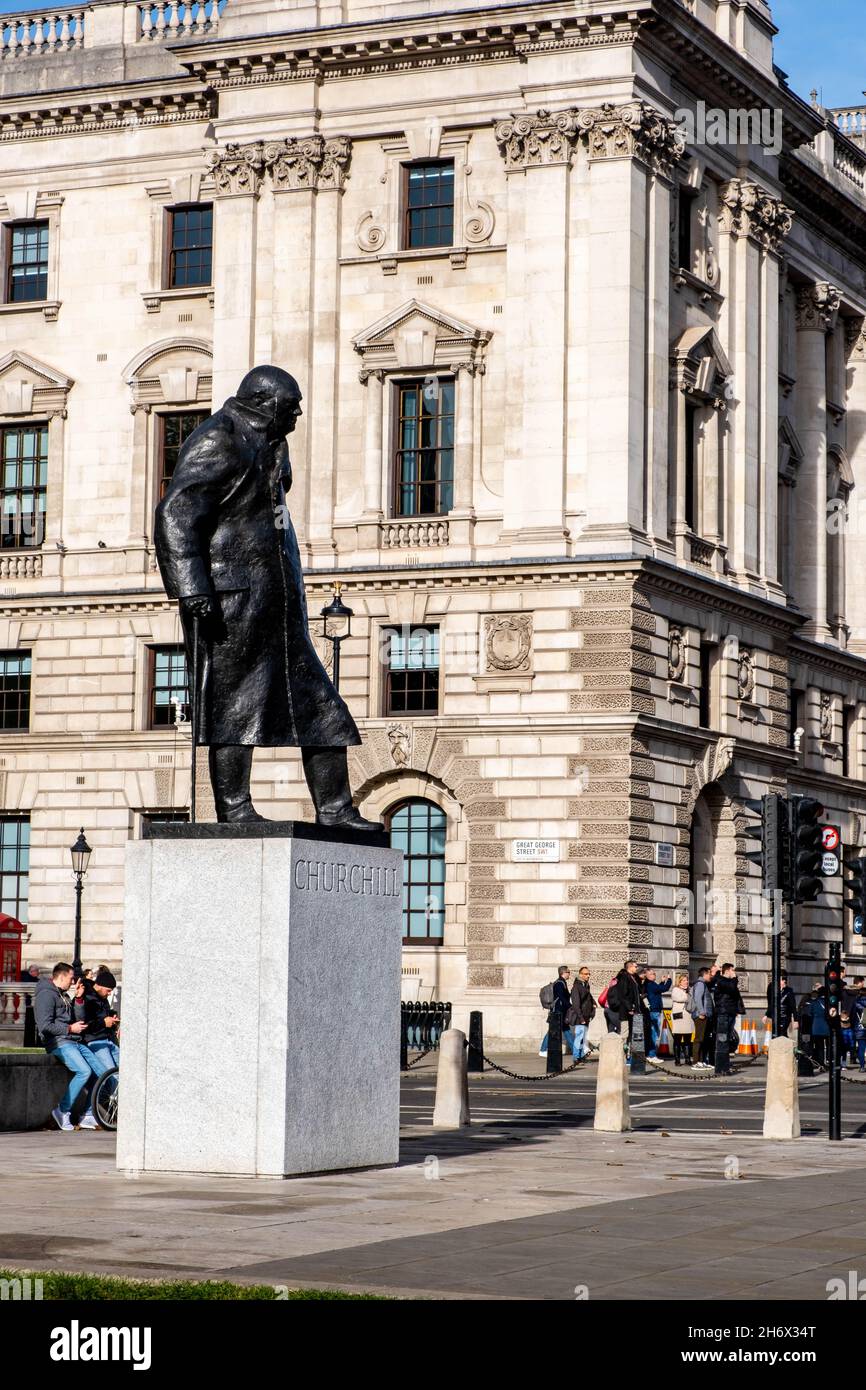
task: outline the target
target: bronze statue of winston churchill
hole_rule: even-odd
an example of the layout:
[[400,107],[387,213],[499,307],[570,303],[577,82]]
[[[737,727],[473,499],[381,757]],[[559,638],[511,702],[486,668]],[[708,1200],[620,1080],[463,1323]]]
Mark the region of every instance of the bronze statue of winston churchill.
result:
[[235,395],[198,427],[181,448],[175,471],[156,513],[156,554],[167,594],[179,601],[190,673],[195,672],[195,743],[209,746],[209,765],[219,822],[262,821],[250,799],[250,777],[254,747],[299,746],[318,824],[358,831],[380,831],[382,827],[361,817],[351,800],[346,749],[361,742],[356,724],[327,674],[310,640],[300,553],[285,501],[293,480],[286,438],[301,414],[301,390],[293,377],[277,367],[261,366],[247,373]]

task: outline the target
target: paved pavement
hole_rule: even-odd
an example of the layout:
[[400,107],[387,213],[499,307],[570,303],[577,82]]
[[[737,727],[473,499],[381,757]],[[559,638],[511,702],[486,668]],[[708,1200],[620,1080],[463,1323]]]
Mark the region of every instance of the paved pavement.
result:
[[[866,1133],[866,1086],[845,1086],[846,1140],[832,1145],[820,1132],[826,1120],[826,1083],[804,1081],[800,1093],[807,1137],[789,1145],[760,1139],[764,1075],[754,1067],[732,1082],[702,1083],[655,1075],[632,1080],[633,1133],[607,1136],[592,1131],[592,1068],[545,1083],[520,1082],[488,1073],[471,1079],[473,1126],[458,1134],[435,1134],[431,1126],[435,1066],[427,1061],[405,1079],[401,1164],[394,1169],[277,1182],[168,1176],[128,1178],[114,1170],[114,1137],[103,1132],[0,1134],[0,1266],[114,1272],[134,1277],[192,1277],[346,1288],[436,1299],[825,1299],[829,1277],[866,1276],[866,1225],[861,1198],[866,1182],[866,1152],[856,1135]],[[513,1069],[542,1071],[540,1059],[519,1058]]]

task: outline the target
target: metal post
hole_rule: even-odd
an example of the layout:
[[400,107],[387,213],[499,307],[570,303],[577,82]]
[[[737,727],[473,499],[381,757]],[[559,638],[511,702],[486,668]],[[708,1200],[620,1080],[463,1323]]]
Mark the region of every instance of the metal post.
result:
[[562,1014],[560,1008],[554,1007],[551,1011],[548,1026],[548,1044],[546,1070],[548,1074],[562,1072]]
[[[841,1018],[830,1019],[828,1010],[828,1021],[830,1025],[829,1070],[828,1076],[829,1084],[829,1108],[828,1121],[829,1139],[838,1141],[842,1139],[841,1125]],[[838,971],[841,966],[841,943],[833,943],[830,948],[830,965]]]
[[471,1011],[470,1016],[467,1067],[467,1071],[473,1073],[479,1073],[484,1071],[483,1050],[483,1014],[479,1011]]
[[407,1014],[405,1003],[401,1003],[400,1024],[400,1070],[405,1071],[408,1065]]
[[76,874],[76,908],[74,949],[72,965],[77,977],[81,970],[81,902],[83,886],[81,874]]
[[335,690],[339,691],[340,667],[340,648],[342,640],[340,636],[330,638],[332,643],[333,651],[333,685]]
[[642,1007],[636,1008],[632,1017],[632,1030],[630,1043],[631,1075],[646,1075],[646,1044],[644,1022],[644,1015]]
[[196,824],[196,792],[198,724],[199,719],[198,700],[198,666],[199,644],[199,616],[195,612],[192,617],[193,646],[192,661],[191,722],[191,774],[190,797],[190,824]]

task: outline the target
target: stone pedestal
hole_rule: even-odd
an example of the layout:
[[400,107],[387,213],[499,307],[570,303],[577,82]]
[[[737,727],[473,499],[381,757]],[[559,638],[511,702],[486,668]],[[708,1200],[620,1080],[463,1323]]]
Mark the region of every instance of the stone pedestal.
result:
[[786,1037],[777,1037],[770,1042],[768,1050],[767,1079],[763,1133],[763,1137],[773,1139],[792,1139],[800,1137],[798,1078],[793,1041]]
[[269,822],[248,827],[210,825],[153,827],[156,837],[127,845],[123,975],[122,1093],[118,1132],[117,1167],[126,1170],[276,1176],[394,1164],[398,1160],[400,975],[402,924],[402,854],[389,848],[384,836],[351,836],[309,825]]
[[609,1033],[600,1040],[594,1129],[611,1132],[625,1132],[631,1129],[629,1101],[628,1075],[622,1037],[617,1033]]

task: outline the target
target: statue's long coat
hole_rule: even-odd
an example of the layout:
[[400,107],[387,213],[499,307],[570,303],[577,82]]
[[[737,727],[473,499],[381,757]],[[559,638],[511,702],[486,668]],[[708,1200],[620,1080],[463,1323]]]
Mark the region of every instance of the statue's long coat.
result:
[[[199,743],[262,746],[347,746],[361,743],[357,727],[314,650],[309,633],[300,554],[285,500],[292,477],[286,441],[269,442],[264,419],[233,398],[194,431],[182,447],[171,483],[157,509],[155,533],[157,559],[168,596],[175,598],[206,594],[213,596],[219,613],[199,623]],[[192,622],[183,621],[190,674],[192,670]]]

